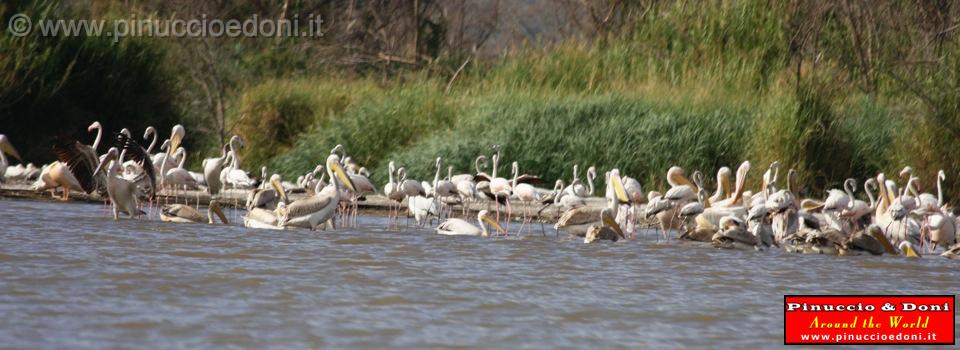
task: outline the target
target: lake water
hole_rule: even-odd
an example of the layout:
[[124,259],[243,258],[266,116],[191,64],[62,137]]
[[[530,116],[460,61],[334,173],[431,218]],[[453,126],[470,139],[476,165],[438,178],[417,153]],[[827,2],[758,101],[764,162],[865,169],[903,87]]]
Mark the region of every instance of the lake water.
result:
[[585,245],[582,241],[539,235],[539,224],[532,235],[521,239],[437,236],[432,230],[386,231],[384,218],[361,217],[360,228],[328,233],[304,231],[264,231],[235,226],[166,223],[143,220],[112,220],[101,205],[93,204],[0,200],[0,347],[25,348],[456,348],[468,347],[495,348],[756,348],[783,347],[783,294],[954,294],[960,287],[959,263],[934,256],[912,261],[902,257],[836,257],[788,254],[777,251],[723,251],[699,244],[678,241],[658,242],[652,232],[630,241]]

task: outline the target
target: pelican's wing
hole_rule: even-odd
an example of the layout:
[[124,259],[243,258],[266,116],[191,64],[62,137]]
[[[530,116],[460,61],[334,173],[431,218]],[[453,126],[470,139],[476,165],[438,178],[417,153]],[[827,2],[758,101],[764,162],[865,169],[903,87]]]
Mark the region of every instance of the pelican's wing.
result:
[[477,227],[461,219],[451,218],[440,224],[436,229],[438,234],[449,235],[480,235],[482,231]]
[[82,144],[76,141],[67,141],[62,139],[58,139],[53,146],[53,151],[60,162],[66,165],[70,172],[77,180],[83,190],[88,193],[92,193],[97,188],[97,181],[93,173],[99,164],[98,158],[91,147]]
[[252,220],[269,225],[277,225],[278,219],[274,212],[272,211],[260,208],[255,208],[247,212],[246,218]]
[[121,149],[126,151],[126,155],[128,155],[141,166],[145,175],[149,178],[150,194],[150,198],[154,198],[156,193],[155,185],[156,183],[156,175],[152,159],[145,149],[134,140],[119,132],[116,136],[117,141],[116,146]]
[[595,211],[591,211],[586,207],[580,207],[582,208],[577,208],[566,211],[559,219],[555,226],[557,228],[573,225],[579,225],[599,221],[599,217]]
[[162,213],[167,216],[177,217],[185,219],[196,222],[206,222],[206,218],[202,215],[195,209],[187,205],[179,204],[170,204],[162,207]]
[[293,218],[305,216],[316,212],[330,205],[334,196],[321,194],[311,197],[297,200],[288,205],[286,213],[288,218]]
[[881,242],[874,237],[861,231],[859,231],[850,237],[845,244],[848,248],[853,247],[866,251],[873,255],[880,255],[884,253],[885,249]]

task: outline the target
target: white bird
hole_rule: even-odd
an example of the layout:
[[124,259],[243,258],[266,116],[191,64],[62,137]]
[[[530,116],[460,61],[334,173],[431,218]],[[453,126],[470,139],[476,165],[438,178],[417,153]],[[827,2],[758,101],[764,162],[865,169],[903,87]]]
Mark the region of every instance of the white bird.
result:
[[514,161],[512,164],[513,177],[511,187],[511,192],[520,202],[524,203],[522,223],[520,229],[521,234],[525,224],[529,224],[527,219],[531,217],[530,208],[532,204],[540,200],[537,190],[532,185],[525,183],[516,183],[519,176],[519,169],[518,162]]
[[[220,179],[220,174],[227,158],[227,154],[229,146],[229,142],[222,147],[222,152],[220,157],[207,158],[202,161],[203,174],[207,187],[208,194],[214,195],[218,194],[222,186]],[[231,142],[234,140],[231,137]]]
[[161,169],[162,176],[161,184],[168,186],[181,186],[185,188],[196,189],[197,187],[197,183],[193,176],[184,167],[186,159],[186,152],[184,148],[180,147],[173,155],[173,158],[178,159],[177,167],[170,169],[165,167]]
[[283,210],[279,210],[279,218],[278,225],[282,227],[303,227],[315,230],[322,224],[327,223],[330,228],[336,227],[331,220],[336,216],[336,211],[340,198],[341,184],[351,191],[357,191],[352,182],[340,164],[339,156],[331,154],[327,157],[326,166],[327,173],[331,180],[331,185],[321,190],[313,196],[295,201],[286,206]]
[[118,156],[118,151],[115,147],[109,149],[104,160],[94,171],[95,175],[106,169],[107,173],[107,182],[106,184],[108,195],[112,204],[114,220],[119,220],[119,212],[123,212],[132,218],[136,218],[145,213],[138,209],[137,194],[137,188],[135,183],[121,177],[119,173],[119,165],[125,156],[126,150]]
[[211,200],[208,205],[207,215],[205,217],[192,207],[184,204],[170,204],[162,206],[160,215],[161,221],[167,222],[184,223],[203,223],[214,224],[214,213],[218,217],[221,223],[225,224],[229,223],[220,206],[218,200]]
[[9,164],[6,155],[9,155],[19,160],[21,159],[18,153],[11,143],[6,135],[0,134],[0,182],[4,182],[3,181],[6,175],[8,164]]
[[479,236],[488,237],[487,225],[494,227],[497,232],[503,231],[503,229],[489,214],[488,210],[481,210],[477,216],[477,220],[479,227],[472,224],[464,220],[456,218],[452,218],[448,219],[436,227],[436,233],[443,235],[458,235]]

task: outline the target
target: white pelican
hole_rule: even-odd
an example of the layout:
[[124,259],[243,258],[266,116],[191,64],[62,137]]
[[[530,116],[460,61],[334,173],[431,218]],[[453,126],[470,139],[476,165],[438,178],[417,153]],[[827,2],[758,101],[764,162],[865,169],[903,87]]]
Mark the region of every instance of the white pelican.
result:
[[584,243],[591,243],[600,240],[609,240],[615,242],[621,239],[626,239],[618,223],[615,221],[610,208],[603,208],[600,213],[600,224],[591,225],[587,230],[584,237]]
[[172,204],[164,205],[161,210],[160,217],[161,221],[167,222],[184,223],[203,223],[214,224],[214,219],[213,215],[216,214],[222,224],[229,224],[229,223],[220,206],[218,200],[211,200],[208,205],[208,209],[206,217],[202,216],[198,211],[189,205],[179,204]]
[[[286,210],[286,205],[285,201],[280,201],[275,210],[269,210],[261,208],[254,208],[248,211],[243,217],[244,226],[250,228],[264,229],[281,230],[285,229],[284,227],[279,225],[279,217],[282,212]],[[270,183],[274,190],[279,193],[284,197],[286,196],[281,185],[277,179],[271,179]]]
[[315,230],[322,224],[326,223],[334,218],[340,198],[340,188],[341,184],[351,191],[356,191],[354,185],[341,166],[339,156],[331,154],[327,157],[326,166],[327,173],[331,180],[331,185],[311,197],[298,200],[291,203],[284,209],[280,210],[278,225],[282,227],[294,226],[299,227],[305,227]]
[[956,244],[955,244],[942,253],[941,256],[950,259],[960,259],[960,243]]
[[554,226],[555,230],[567,232],[570,235],[580,237],[584,237],[590,226],[591,226],[601,220],[597,215],[596,211],[588,207],[579,207],[567,211],[562,214]]
[[6,173],[8,165],[8,161],[5,155],[9,155],[19,160],[21,160],[20,156],[9,140],[6,135],[0,134],[0,183],[4,180]]
[[168,154],[172,157],[176,151],[181,145],[182,141],[185,136],[185,129],[181,124],[177,124],[172,128],[171,132],[170,141],[170,145],[167,150]]
[[921,257],[917,250],[911,242],[906,240],[899,243],[898,247],[904,256],[913,258],[917,258]]
[[747,230],[747,226],[741,219],[731,216],[720,219],[720,231],[715,234],[712,240],[712,246],[725,249],[755,249],[760,242],[757,237]]
[[38,191],[51,190],[51,195],[55,197],[55,190],[58,186],[64,191],[59,199],[65,201],[69,199],[70,190],[84,191],[79,182],[65,165],[59,161],[55,161],[52,163],[44,166],[39,177],[32,186],[33,190]]
[[129,181],[121,177],[119,173],[119,165],[127,152],[125,149],[118,157],[118,152],[117,148],[113,147],[108,150],[105,158],[94,171],[94,175],[106,169],[107,173],[107,190],[113,209],[113,214],[114,220],[118,220],[120,211],[126,214],[132,218],[136,218],[145,213],[138,209],[137,194],[137,188],[134,182]]
[[858,231],[852,234],[843,244],[841,255],[845,255],[849,256],[854,255],[860,255],[865,252],[874,255],[882,255],[886,250],[882,243],[874,237],[883,236],[882,229],[876,225],[869,225],[866,229]]
[[280,202],[288,202],[285,191],[278,191],[272,187],[275,187],[273,182],[281,182],[281,177],[277,174],[273,174],[268,181],[264,181],[263,184],[269,184],[271,188],[267,188],[259,187],[249,192],[246,204],[246,209],[249,211],[255,208],[261,208],[270,210],[274,210]]
[[40,175],[41,169],[36,167],[33,163],[29,163],[24,166],[22,163],[15,166],[8,167],[4,176],[8,179],[21,180],[34,180]]
[[498,233],[504,230],[489,214],[488,210],[481,210],[477,216],[478,227],[462,219],[452,218],[446,220],[436,228],[436,233],[443,235],[463,235],[488,237],[487,225],[493,226]]

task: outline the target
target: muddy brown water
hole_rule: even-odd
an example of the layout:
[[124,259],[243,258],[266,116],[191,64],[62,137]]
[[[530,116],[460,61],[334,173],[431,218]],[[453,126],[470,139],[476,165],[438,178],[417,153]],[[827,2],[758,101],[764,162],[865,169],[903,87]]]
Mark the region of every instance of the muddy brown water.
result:
[[162,223],[154,220],[111,220],[99,204],[0,200],[0,347],[25,348],[511,348],[763,348],[783,346],[783,294],[953,294],[960,289],[960,264],[934,256],[912,261],[901,257],[834,257],[787,254],[779,251],[722,251],[690,242],[658,241],[652,232],[643,232],[637,240],[586,245],[580,241],[555,237],[550,229],[541,237],[538,224],[525,238],[442,237],[429,230],[386,231],[383,217],[361,217],[360,228],[343,229],[334,233],[255,230],[237,226]]

